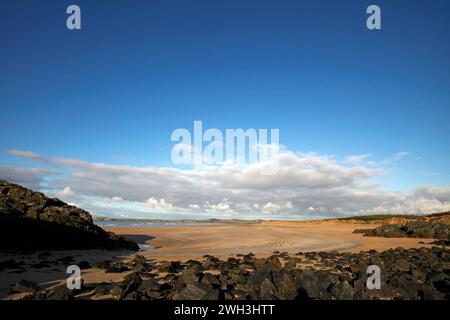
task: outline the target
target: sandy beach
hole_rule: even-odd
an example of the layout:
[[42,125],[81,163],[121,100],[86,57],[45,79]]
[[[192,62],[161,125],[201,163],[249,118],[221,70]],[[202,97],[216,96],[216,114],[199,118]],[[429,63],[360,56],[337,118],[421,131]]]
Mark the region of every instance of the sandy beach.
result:
[[373,224],[345,223],[335,222],[294,222],[269,221],[255,224],[242,224],[204,225],[139,228],[109,228],[108,230],[135,241],[141,244],[146,244],[154,247],[154,249],[141,252],[145,257],[160,260],[179,260],[198,259],[207,254],[223,258],[227,258],[231,255],[253,253],[260,257],[267,257],[275,251],[284,252],[295,254],[300,251],[344,251],[355,252],[372,249],[382,251],[391,248],[402,247],[407,249],[426,245],[419,243],[422,239],[400,238],[385,238],[365,237],[360,234],[351,233],[357,228],[373,228],[379,225]]
[[[297,252],[326,251],[355,252],[370,250],[381,251],[401,247],[405,249],[431,246],[423,243],[431,242],[431,240],[408,238],[365,237],[361,234],[352,233],[357,228],[374,228],[378,224],[353,223],[334,221],[294,222],[266,221],[259,223],[232,223],[200,225],[176,226],[105,228],[108,230],[145,246],[138,253],[153,261],[186,261],[190,259],[202,260],[205,255],[212,255],[225,260],[238,254],[254,253],[257,257],[265,258],[276,252],[286,252],[294,256]],[[49,251],[47,252],[39,252],[23,254],[17,253],[2,254],[1,260],[24,261],[24,268],[0,273],[0,298],[15,299],[21,295],[10,295],[9,290],[19,279],[30,279],[39,283],[44,287],[49,287],[63,282],[67,276],[65,269],[68,265],[88,261],[91,267],[81,271],[85,284],[119,283],[130,272],[114,273],[106,273],[104,269],[94,268],[95,264],[102,261],[130,261],[137,253],[125,251],[84,250]]]

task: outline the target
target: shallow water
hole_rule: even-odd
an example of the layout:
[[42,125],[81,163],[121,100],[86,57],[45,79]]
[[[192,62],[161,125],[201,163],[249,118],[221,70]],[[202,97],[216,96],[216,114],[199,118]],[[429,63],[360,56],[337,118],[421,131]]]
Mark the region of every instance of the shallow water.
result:
[[156,247],[151,245],[145,244],[139,244],[138,242],[139,250],[140,251],[146,251],[155,249]]

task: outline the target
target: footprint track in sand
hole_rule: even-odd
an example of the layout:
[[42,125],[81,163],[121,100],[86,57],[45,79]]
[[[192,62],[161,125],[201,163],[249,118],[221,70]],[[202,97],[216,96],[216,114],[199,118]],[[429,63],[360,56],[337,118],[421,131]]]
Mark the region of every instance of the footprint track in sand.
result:
[[284,247],[288,247],[297,245],[297,241],[278,240],[277,240],[273,241],[271,241],[266,244],[269,247],[273,247],[277,248]]

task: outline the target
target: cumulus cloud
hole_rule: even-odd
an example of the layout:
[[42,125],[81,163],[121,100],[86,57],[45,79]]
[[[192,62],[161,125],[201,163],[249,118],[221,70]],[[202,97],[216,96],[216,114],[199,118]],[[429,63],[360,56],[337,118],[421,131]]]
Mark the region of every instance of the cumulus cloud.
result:
[[152,197],[148,198],[145,203],[150,207],[153,208],[171,208],[172,206],[172,204],[166,202],[164,198],[162,198],[158,200]]
[[[191,169],[183,169],[171,167],[143,167],[89,162],[80,159],[43,157],[34,153],[15,151],[14,155],[39,163],[43,162],[60,170],[52,179],[45,182],[46,171],[36,171],[24,180],[30,169],[0,167],[0,176],[28,185],[38,186],[36,189],[63,191],[68,185],[77,192],[71,195],[73,201],[94,213],[114,215],[124,214],[147,215],[161,218],[179,216],[188,217],[294,219],[316,218],[362,214],[385,213],[431,213],[450,209],[450,187],[423,187],[407,192],[396,192],[384,190],[381,186],[375,184],[373,179],[385,173],[378,166],[363,165],[364,156],[350,156],[341,163],[333,157],[311,153],[296,153],[283,148],[274,159],[244,166],[225,164],[218,166],[204,166]],[[261,175],[261,166],[271,166],[270,161],[278,161],[280,170],[274,175]],[[399,159],[408,155],[403,153],[391,158]],[[74,192],[70,188],[66,193]]]
[[231,203],[227,200],[229,199],[223,199],[222,201],[216,204],[212,204],[208,202],[207,200],[203,206],[204,209],[221,212],[230,211],[231,207]]
[[288,201],[284,204],[283,204],[268,202],[262,206],[262,211],[265,213],[275,213],[280,212],[284,210],[287,211],[294,208],[291,201]]
[[57,193],[56,192],[56,196],[61,198],[64,199],[71,197],[75,195],[74,191],[68,186],[66,186],[63,190]]

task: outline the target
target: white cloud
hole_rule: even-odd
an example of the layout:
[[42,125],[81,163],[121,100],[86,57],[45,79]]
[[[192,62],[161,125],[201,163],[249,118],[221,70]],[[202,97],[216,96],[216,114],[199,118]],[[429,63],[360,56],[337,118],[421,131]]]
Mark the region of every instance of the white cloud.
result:
[[397,161],[401,160],[407,157],[411,154],[410,152],[402,151],[394,154],[388,158],[382,161],[383,164],[388,164]]
[[124,200],[122,199],[124,198],[115,196],[111,198],[112,203],[113,202],[117,202],[115,203],[119,202],[121,202]]
[[223,199],[222,201],[216,204],[210,204],[207,200],[203,206],[203,208],[204,208],[208,210],[223,212],[224,211],[229,211],[231,207],[230,206],[228,199]]
[[30,151],[21,150],[13,149],[9,149],[11,150],[7,150],[6,153],[12,155],[19,157],[24,158],[35,161],[46,162],[47,160],[46,158],[42,157],[38,154],[34,152]]
[[69,186],[65,186],[63,190],[57,193],[56,192],[56,196],[60,198],[65,199],[72,197],[76,194],[74,192]]
[[369,157],[371,155],[367,154],[361,154],[359,155],[355,155],[347,156],[344,161],[350,164],[359,164]]
[[166,202],[164,198],[162,198],[158,200],[152,197],[149,197],[145,202],[149,207],[154,208],[171,208],[172,206],[172,204]]
[[[78,192],[72,195],[73,201],[89,211],[115,215],[126,213],[140,215],[153,214],[163,218],[171,215],[197,217],[273,218],[313,218],[374,213],[428,213],[449,210],[450,202],[450,187],[421,187],[408,193],[387,191],[374,183],[373,178],[383,175],[384,171],[379,168],[359,163],[365,157],[353,158],[344,166],[332,157],[311,153],[295,153],[283,148],[273,161],[279,161],[279,170],[277,174],[270,176],[261,175],[261,166],[271,164],[266,162],[242,166],[227,164],[213,167],[205,166],[193,169],[182,169],[166,167],[142,167],[89,162],[77,159],[65,158],[46,158],[39,155],[17,151],[16,155],[33,161],[42,162],[54,167],[55,171],[22,168],[0,167],[0,177],[6,177],[12,181],[21,180],[26,185],[33,185],[34,189],[63,190],[69,185]],[[391,157],[399,159],[408,155],[404,152]],[[49,174],[54,174],[53,178],[49,180],[43,179]],[[26,180],[22,180],[31,172],[35,172]],[[69,188],[67,196],[73,191]]]

